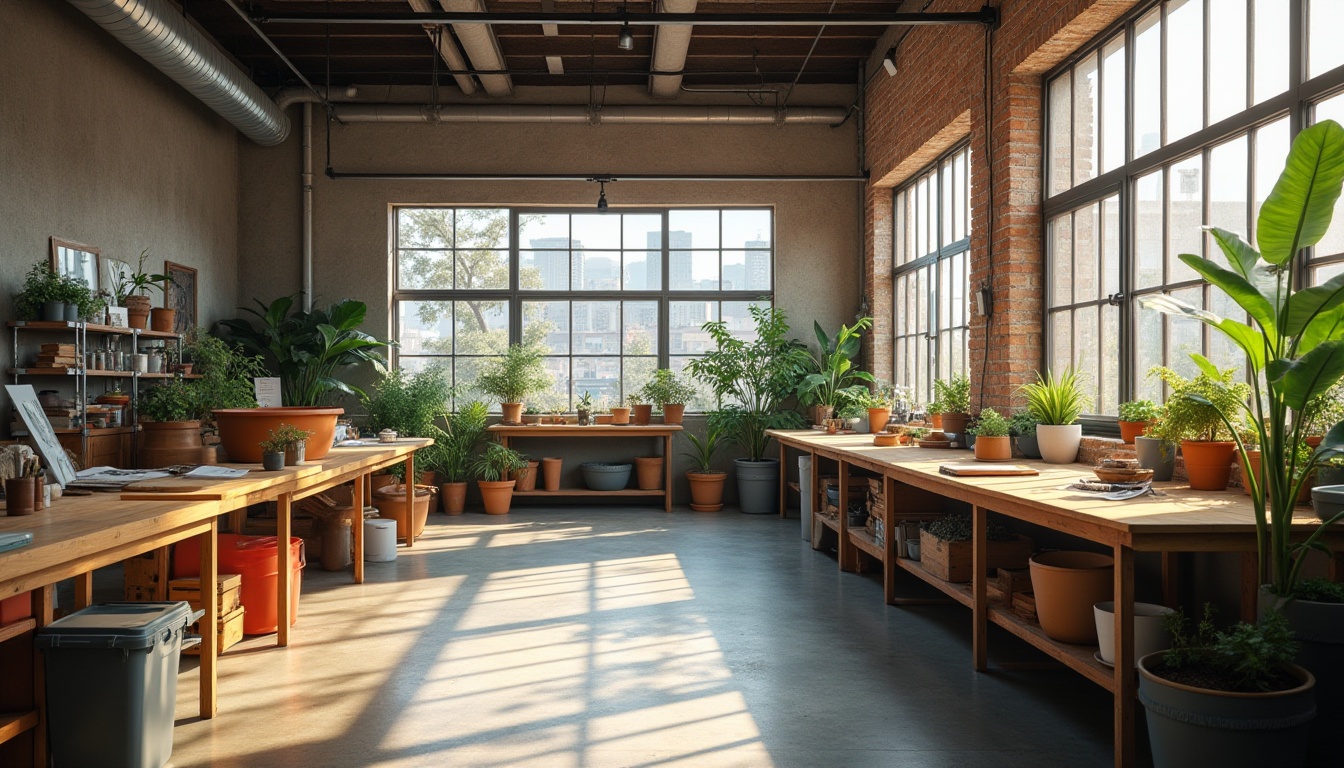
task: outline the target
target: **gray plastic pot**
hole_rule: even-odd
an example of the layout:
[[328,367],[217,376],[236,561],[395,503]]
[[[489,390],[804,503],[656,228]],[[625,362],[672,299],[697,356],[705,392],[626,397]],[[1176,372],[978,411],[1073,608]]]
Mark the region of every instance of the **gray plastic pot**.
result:
[[1294,661],[1316,677],[1315,693],[1319,713],[1312,726],[1307,764],[1313,766],[1344,766],[1344,730],[1340,726],[1344,721],[1344,604],[1328,603],[1298,599],[1284,600],[1262,586],[1258,595],[1259,614],[1263,616],[1270,610],[1279,610],[1288,621],[1298,648]]
[[779,461],[775,459],[764,459],[757,461],[744,458],[735,459],[740,511],[746,514],[777,514],[778,508]]
[[622,490],[627,486],[633,465],[601,462],[587,462],[580,465],[587,488],[596,491],[609,491]]
[[1018,450],[1022,453],[1024,457],[1031,459],[1040,459],[1041,455],[1038,444],[1036,434],[1030,435],[1020,435],[1016,437],[1016,442]]
[[1306,757],[1310,724],[1316,713],[1314,690],[1315,680],[1311,673],[1302,667],[1290,664],[1290,672],[1302,683],[1289,691],[1269,693],[1228,693],[1194,688],[1167,681],[1153,674],[1151,668],[1160,664],[1165,651],[1146,655],[1140,661],[1139,699],[1145,708],[1155,768],[1185,768],[1189,766],[1217,766],[1221,768],[1261,768],[1265,766],[1302,766]]
[[1170,481],[1174,473],[1176,453],[1176,447],[1159,439],[1140,436],[1135,438],[1136,454],[1140,467],[1154,470],[1153,481]]

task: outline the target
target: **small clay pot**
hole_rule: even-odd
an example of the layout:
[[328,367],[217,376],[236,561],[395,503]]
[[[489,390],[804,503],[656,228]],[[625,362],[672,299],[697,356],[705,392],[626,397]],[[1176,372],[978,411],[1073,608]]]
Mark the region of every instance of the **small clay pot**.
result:
[[277,453],[263,453],[262,460],[263,470],[270,471],[277,471],[283,469],[285,465],[285,453],[279,452]]

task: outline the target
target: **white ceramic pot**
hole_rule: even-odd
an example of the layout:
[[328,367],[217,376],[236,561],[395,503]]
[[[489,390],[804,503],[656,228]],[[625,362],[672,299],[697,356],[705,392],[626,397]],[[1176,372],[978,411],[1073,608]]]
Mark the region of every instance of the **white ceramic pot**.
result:
[[131,355],[132,366],[134,371],[143,373],[148,371],[149,355],[136,353]]
[[1076,461],[1082,437],[1082,428],[1081,424],[1065,425],[1046,425],[1042,424],[1037,426],[1037,435],[1038,447],[1045,462],[1056,464],[1068,464]]
[[[1146,655],[1171,648],[1171,638],[1164,626],[1164,617],[1174,610],[1160,605],[1144,603],[1135,603],[1133,607],[1134,621],[1134,652],[1133,656],[1136,667],[1139,659]],[[1094,604],[1094,613],[1097,629],[1100,655],[1103,661],[1114,665],[1114,601],[1105,601]]]

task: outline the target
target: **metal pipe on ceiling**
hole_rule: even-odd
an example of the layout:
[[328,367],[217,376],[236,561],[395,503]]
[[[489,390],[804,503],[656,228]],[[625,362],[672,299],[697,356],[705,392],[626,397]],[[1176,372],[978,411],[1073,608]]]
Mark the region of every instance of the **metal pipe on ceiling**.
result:
[[[503,54],[493,30],[489,25],[481,23],[454,23],[452,28],[473,67],[479,69],[503,69],[505,65]],[[483,87],[490,96],[510,96],[513,92],[512,78],[507,75],[477,75]],[[485,7],[482,0],[437,0],[445,12],[484,13]]]
[[674,125],[834,125],[844,121],[847,111],[843,108],[821,107],[799,107],[783,110],[765,107],[717,106],[630,106],[610,105],[595,109],[582,105],[512,105],[490,104],[443,105],[385,104],[335,104],[333,116],[343,123],[432,123],[593,124],[633,125],[638,124]]
[[[692,25],[667,25],[655,27],[651,62],[651,70],[681,70],[685,65],[693,29]],[[682,82],[682,75],[671,76],[650,76],[649,91],[655,98],[672,98],[678,95]],[[698,0],[662,0],[661,7],[664,13],[691,13],[695,11]]]
[[929,26],[969,24],[990,25],[998,22],[997,8],[987,5],[977,11],[969,12],[820,14],[816,13],[630,13],[506,12],[448,12],[428,14],[390,13],[377,14],[332,12],[298,13],[257,13],[252,16],[254,21],[264,24],[381,25],[476,23],[506,25],[573,25],[620,26],[627,23],[634,26]]
[[867,174],[849,175],[760,175],[713,174],[709,175],[679,174],[632,174],[628,175],[560,174],[494,174],[371,172],[339,172],[329,167],[325,175],[334,180],[438,181],[571,182],[756,182],[867,182]]
[[[449,34],[435,34],[438,25],[425,25],[425,31],[435,46],[438,53],[451,70],[466,70],[468,66],[467,61]],[[464,94],[471,95],[475,93],[477,89],[476,83],[470,74],[458,72],[451,74]],[[429,0],[408,0],[409,4],[416,13],[429,13],[433,11]]]

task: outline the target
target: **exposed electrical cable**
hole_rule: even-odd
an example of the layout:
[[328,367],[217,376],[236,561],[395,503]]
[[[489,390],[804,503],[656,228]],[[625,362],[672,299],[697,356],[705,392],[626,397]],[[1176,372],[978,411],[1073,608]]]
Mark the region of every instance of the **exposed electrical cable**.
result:
[[[787,92],[779,109],[786,109],[794,89],[800,80],[802,75],[806,68],[826,28],[824,24],[819,29],[811,45],[807,54]],[[838,0],[832,0],[831,4],[827,12],[828,15],[832,13]]]
[[[993,25],[985,25],[984,66],[982,81],[985,114],[984,127],[985,162],[987,178],[985,252],[988,265],[986,283],[992,295],[994,287],[994,188],[993,145],[992,141],[993,111],[991,96],[993,52]],[[980,409],[985,407],[986,384],[990,347],[990,332],[992,328],[994,315],[991,303],[989,311],[985,316],[985,325],[980,384]]]

